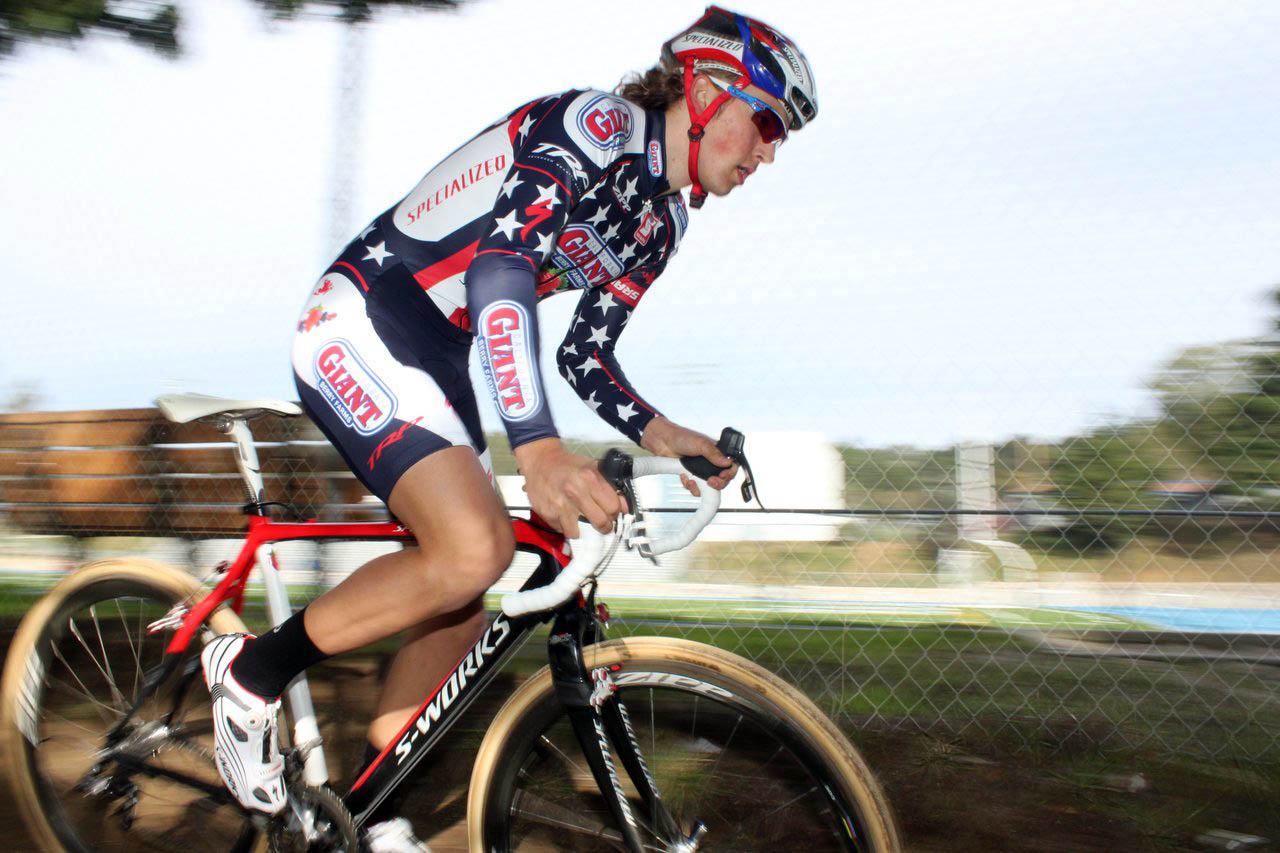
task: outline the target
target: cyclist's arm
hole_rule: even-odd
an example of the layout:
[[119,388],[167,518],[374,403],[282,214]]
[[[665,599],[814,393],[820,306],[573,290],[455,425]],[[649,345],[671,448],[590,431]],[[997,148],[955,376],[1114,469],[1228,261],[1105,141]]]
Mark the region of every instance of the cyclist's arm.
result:
[[662,413],[641,396],[626,378],[615,356],[615,346],[640,300],[663,269],[664,262],[645,265],[611,283],[586,291],[579,302],[565,337],[556,354],[560,374],[570,384],[581,399],[602,419],[638,445],[648,424]]
[[624,503],[597,471],[593,460],[567,452],[561,445],[548,405],[538,363],[539,335],[536,307],[536,274],[554,247],[555,238],[581,195],[600,173],[601,165],[589,159],[563,134],[563,104],[557,103],[535,121],[528,115],[530,128],[517,139],[513,160],[466,276],[467,305],[475,334],[482,370],[525,481],[533,510],[570,537],[577,537],[577,517],[582,513],[597,529],[606,530]]
[[[466,297],[482,370],[513,450],[531,442],[558,436],[547,402],[538,361],[539,335],[537,312],[536,275],[555,245],[555,239],[582,193],[600,175],[600,167],[584,155],[564,133],[564,107],[574,100],[572,91],[548,108],[535,108],[512,116],[513,160],[493,208],[484,224],[477,252],[466,274]],[[517,138],[516,127],[525,127]]]

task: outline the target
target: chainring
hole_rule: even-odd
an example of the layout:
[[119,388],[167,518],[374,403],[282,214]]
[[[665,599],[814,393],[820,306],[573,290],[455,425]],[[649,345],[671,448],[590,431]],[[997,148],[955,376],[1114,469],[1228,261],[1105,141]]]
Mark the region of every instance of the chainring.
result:
[[331,853],[359,853],[358,833],[351,815],[340,796],[328,786],[314,787],[298,783],[287,783],[288,803],[284,810],[271,821],[267,834],[270,850],[274,853]]

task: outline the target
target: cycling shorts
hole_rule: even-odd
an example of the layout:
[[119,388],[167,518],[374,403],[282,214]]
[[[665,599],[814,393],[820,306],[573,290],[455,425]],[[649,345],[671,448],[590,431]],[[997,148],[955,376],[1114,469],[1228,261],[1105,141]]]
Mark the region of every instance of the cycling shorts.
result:
[[402,474],[418,461],[448,446],[466,446],[474,449],[487,473],[491,470],[468,365],[472,336],[448,322],[403,267],[384,270],[366,294],[362,280],[344,274],[341,265],[335,265],[313,289],[298,323],[292,350],[294,377],[303,408],[343,457],[349,467],[370,492],[386,502]]

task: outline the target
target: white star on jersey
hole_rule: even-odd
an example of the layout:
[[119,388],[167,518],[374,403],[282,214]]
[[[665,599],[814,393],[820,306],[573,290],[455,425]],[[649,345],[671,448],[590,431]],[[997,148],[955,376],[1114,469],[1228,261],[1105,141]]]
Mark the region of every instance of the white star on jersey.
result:
[[607,241],[612,239],[618,232],[620,227],[619,223],[614,223],[601,235],[603,240]]
[[517,174],[512,174],[510,177],[502,186],[499,198],[510,197],[516,188],[523,183],[519,178]]
[[538,242],[534,250],[541,256],[544,257],[551,251],[554,232],[549,232],[544,235],[538,235]]
[[593,411],[597,411],[602,403],[603,402],[595,400],[596,392],[592,390],[591,394],[583,400]]
[[366,245],[367,253],[362,260],[375,260],[380,268],[387,257],[395,256],[385,249],[385,240],[374,246]]
[[619,260],[624,263],[635,255],[634,245],[628,243],[618,255]]
[[619,417],[626,421],[639,414],[632,405],[630,402],[624,406],[620,404],[616,406]]
[[588,357],[578,368],[584,377],[594,369],[600,369],[600,365],[594,357]]
[[511,240],[515,231],[524,225],[517,218],[516,211],[513,209],[505,216],[495,220],[495,227],[490,236],[502,232],[505,238]]
[[621,193],[621,199],[623,204],[629,208],[631,203],[631,198],[637,194],[637,189],[638,177],[636,177],[626,184],[625,188]]
[[595,214],[586,221],[594,227],[607,219],[607,213],[605,208],[599,208]]
[[548,209],[552,209],[559,203],[559,199],[557,198],[555,193],[556,189],[554,185],[538,186],[538,196],[531,205],[536,207],[545,201]]
[[608,343],[610,339],[607,333],[607,325],[603,327],[592,327],[592,333],[588,338],[589,341],[601,347],[605,347]]
[[611,293],[606,291],[601,293],[595,307],[601,309],[603,314],[607,314],[610,308],[614,307],[616,304]]
[[575,344],[566,344],[562,349],[562,353],[567,354],[574,355],[578,355]]
[[517,137],[522,137],[526,136],[533,123],[530,115],[526,113],[522,122],[517,131]]

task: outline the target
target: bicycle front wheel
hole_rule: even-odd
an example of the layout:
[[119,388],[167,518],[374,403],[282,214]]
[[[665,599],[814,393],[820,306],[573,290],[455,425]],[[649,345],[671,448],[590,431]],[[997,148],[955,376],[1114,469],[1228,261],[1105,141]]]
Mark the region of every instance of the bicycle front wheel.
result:
[[[641,804],[637,793],[624,774],[623,781],[647,849],[848,851],[899,849],[897,833],[888,804],[870,771],[846,737],[802,694],[758,665],[714,647],[676,639],[633,638],[586,647],[583,652],[589,668],[611,667],[645,763],[665,804],[680,828],[680,838],[667,837]],[[544,668],[517,691],[497,715],[478,753],[470,791],[468,825],[471,851],[576,850],[622,849],[621,840],[552,686],[550,672]],[[678,846],[698,834],[697,845]]]
[[[194,579],[174,569],[145,561],[113,560],[92,564],[68,576],[26,615],[11,644],[0,689],[0,733],[11,790],[38,847],[48,851],[126,849],[194,851],[231,849],[237,842],[252,843],[253,834],[239,809],[227,805],[213,761],[209,696],[199,672],[170,678],[155,695],[135,709],[133,704],[145,677],[161,663],[170,632],[151,632],[147,626],[164,617],[175,604],[195,598],[203,591]],[[207,624],[216,633],[245,630],[235,613],[220,607]],[[129,723],[118,731],[114,747],[108,736],[130,712]],[[188,696],[175,695],[183,682],[190,688]],[[196,641],[189,655],[197,655],[201,645]]]

